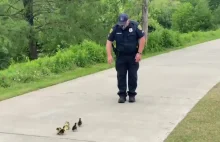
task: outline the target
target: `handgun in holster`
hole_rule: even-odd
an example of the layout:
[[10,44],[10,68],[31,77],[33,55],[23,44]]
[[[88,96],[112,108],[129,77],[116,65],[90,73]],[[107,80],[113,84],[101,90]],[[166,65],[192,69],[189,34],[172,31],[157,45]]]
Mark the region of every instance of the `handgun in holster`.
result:
[[113,43],[112,42],[112,46],[113,52],[115,53],[116,57],[118,53],[116,48],[115,48]]

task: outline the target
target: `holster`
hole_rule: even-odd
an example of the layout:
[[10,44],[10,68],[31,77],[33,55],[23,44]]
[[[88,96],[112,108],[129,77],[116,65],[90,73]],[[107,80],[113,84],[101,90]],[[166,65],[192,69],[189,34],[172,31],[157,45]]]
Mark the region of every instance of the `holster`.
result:
[[113,52],[115,53],[116,57],[117,57],[119,53],[115,47],[114,48],[114,44],[112,44]]

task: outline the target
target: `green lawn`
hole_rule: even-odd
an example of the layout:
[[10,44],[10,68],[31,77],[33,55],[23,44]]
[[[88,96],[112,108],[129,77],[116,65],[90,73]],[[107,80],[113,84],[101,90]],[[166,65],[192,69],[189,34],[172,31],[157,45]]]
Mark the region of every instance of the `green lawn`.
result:
[[[102,64],[97,64],[97,65],[85,68],[79,68],[72,71],[70,71],[56,75],[47,77],[47,78],[41,80],[28,83],[24,83],[13,85],[15,86],[4,89],[6,88],[0,88],[0,101],[24,94],[35,90],[43,88],[60,83],[70,80],[87,75],[97,72],[114,67],[114,64],[112,65],[111,66],[106,63]],[[200,43],[211,40],[218,39],[220,36],[220,35],[215,35],[217,36],[211,36],[208,38],[201,38],[196,40],[192,42],[190,42],[183,46],[179,47],[166,49],[165,51],[162,51],[154,53],[148,53],[142,57],[144,58],[142,59],[146,58],[161,54],[166,53],[171,51],[176,50],[192,45]]]
[[164,142],[219,142],[220,140],[220,83],[219,83],[210,90],[205,97],[201,99],[187,115],[177,126]]

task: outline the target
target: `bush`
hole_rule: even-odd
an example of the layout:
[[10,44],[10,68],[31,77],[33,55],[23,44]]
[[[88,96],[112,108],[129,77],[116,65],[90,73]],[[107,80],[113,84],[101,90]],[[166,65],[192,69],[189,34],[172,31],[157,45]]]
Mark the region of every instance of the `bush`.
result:
[[211,39],[216,37],[220,37],[220,30],[214,31],[202,32],[202,31],[186,33],[182,34],[178,32],[166,29],[159,29],[161,30],[157,30],[149,34],[148,39],[147,46],[144,51],[144,53],[149,52],[156,52],[161,51],[165,49],[179,47],[187,44],[192,42],[193,41],[206,40]]
[[78,66],[79,67],[83,67],[94,64],[106,62],[106,56],[105,49],[101,46],[93,42],[85,40],[81,45],[79,45],[73,46],[66,50],[61,51],[61,50],[57,52],[55,56],[49,57],[39,58],[38,60],[30,61],[23,63],[11,65],[7,70],[4,70],[0,72],[0,87],[9,87],[16,83],[25,83],[38,80],[50,75],[59,73],[74,69]]
[[159,29],[161,30],[157,30],[153,32],[149,35],[148,44],[147,42],[147,47],[146,51],[151,52],[155,52],[163,50],[165,48],[170,48],[180,46],[182,45],[182,40],[180,36],[180,33],[170,30],[166,29],[165,29]]
[[180,34],[177,32],[171,30],[165,29],[163,31],[162,29],[161,38],[162,38],[161,42],[162,40],[161,45],[162,47],[167,48],[175,47],[183,45],[182,44],[182,40],[180,38]]
[[85,51],[87,51],[90,62],[94,64],[95,63],[102,63],[106,61],[106,52],[105,47],[104,49],[101,45],[97,45],[96,43],[86,40],[81,44],[81,48]]
[[181,4],[173,14],[172,17],[172,28],[177,31],[179,31],[183,33],[188,33],[186,32],[192,31],[194,30],[194,26],[197,21],[195,21],[194,12],[192,4],[188,2]]
[[[55,56],[49,57],[45,57],[32,61],[28,61],[25,63],[14,64],[10,65],[8,69],[0,71],[0,88],[5,88],[15,85],[13,84],[25,83],[34,81],[42,79],[52,75],[67,71],[73,70],[78,67],[84,67],[95,64],[100,63],[106,63],[106,51],[104,47],[93,42],[85,40],[81,45],[72,46],[68,49],[58,51]],[[216,31],[204,32],[193,32],[185,34],[181,34],[177,32],[170,30],[162,28],[153,32],[149,36],[146,50],[143,52],[155,52],[163,50],[167,48],[177,47],[183,45],[192,41],[196,41],[206,39],[204,40],[210,39],[213,37],[220,37],[220,30]]]
[[182,34],[180,36],[182,40],[184,45],[193,41],[204,40],[208,40],[213,38],[218,37],[220,36],[220,30],[216,30],[216,31],[200,32],[202,31],[194,32],[193,32]]
[[213,27],[217,29],[218,28],[220,28],[220,20],[219,16],[220,10],[220,6],[219,4],[218,8],[213,11],[212,22],[211,22],[213,26]]
[[197,0],[197,1],[194,6],[193,4],[189,2],[185,2],[181,4],[173,14],[172,17],[172,27],[173,29],[181,32],[184,33],[195,31],[199,31],[201,30],[206,31],[214,27],[213,26],[211,23],[212,17],[212,16],[210,8],[209,10],[208,2],[205,0]]
[[156,30],[160,30],[164,28],[158,23],[159,22],[151,18],[149,18],[148,21],[148,33],[150,33]]
[[155,52],[163,50],[163,49],[160,43],[161,43],[161,32],[157,30],[153,32],[149,35],[147,46],[145,51],[144,49],[144,52]]
[[149,2],[149,9],[150,17],[158,21],[158,22],[163,28],[167,28],[170,29],[172,25],[172,13],[175,11],[177,7],[180,3],[179,1],[162,0],[153,0]]
[[84,40],[84,41],[81,45],[77,46],[74,46],[70,48],[71,52],[72,50],[74,54],[75,52],[75,56],[74,60],[77,66],[82,67],[84,67],[88,65],[92,65],[98,63],[102,63],[106,61],[106,54],[105,50],[102,46],[90,41],[86,40]]
[[25,54],[27,53],[28,45],[28,40],[29,28],[28,23],[24,20],[14,20],[10,18],[2,18],[5,16],[1,17],[0,18],[0,32],[1,30],[0,39],[0,69],[4,69],[8,67],[11,63],[11,59],[12,60],[19,62],[24,61]]

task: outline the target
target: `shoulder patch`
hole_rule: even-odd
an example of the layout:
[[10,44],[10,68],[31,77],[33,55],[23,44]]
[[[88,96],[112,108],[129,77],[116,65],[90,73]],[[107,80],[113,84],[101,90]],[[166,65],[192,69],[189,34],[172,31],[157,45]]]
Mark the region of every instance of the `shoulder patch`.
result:
[[142,28],[140,24],[138,26],[139,31],[140,30],[142,30]]
[[110,33],[112,33],[113,29],[112,27],[109,32]]

